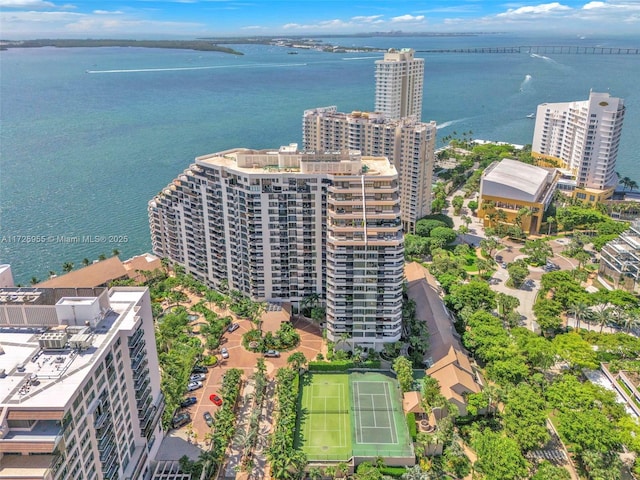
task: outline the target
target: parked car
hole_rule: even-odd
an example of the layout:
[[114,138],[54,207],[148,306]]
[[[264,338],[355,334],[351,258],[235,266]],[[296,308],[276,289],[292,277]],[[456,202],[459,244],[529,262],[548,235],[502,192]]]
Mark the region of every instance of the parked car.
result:
[[231,333],[238,329],[240,327],[238,323],[231,323],[227,329],[228,333]]
[[205,421],[209,427],[213,427],[214,423],[213,417],[212,416],[210,412],[206,411],[205,411],[203,415]]
[[193,382],[189,382],[187,386],[188,391],[193,391],[203,387],[203,383],[200,381],[191,381]]
[[197,403],[197,398],[195,397],[187,397],[180,403],[180,407],[183,408],[185,408]]
[[177,414],[173,417],[172,422],[172,427],[174,428],[178,428],[191,422],[191,418],[189,413],[185,412]]
[[229,353],[227,349],[226,348],[222,348],[221,351],[221,355],[223,359],[228,359],[229,357]]
[[192,372],[193,374],[200,373],[206,374],[208,372],[208,368],[209,367],[196,365],[192,370]]
[[203,381],[206,377],[205,375],[201,373],[196,373],[198,374],[192,374],[190,377],[190,382]]
[[280,352],[275,350],[267,350],[264,355],[266,357],[280,357]]
[[500,266],[504,269],[507,269],[507,265],[506,262],[501,262]]
[[216,394],[212,394],[209,398],[216,406],[221,406],[223,402],[221,397]]

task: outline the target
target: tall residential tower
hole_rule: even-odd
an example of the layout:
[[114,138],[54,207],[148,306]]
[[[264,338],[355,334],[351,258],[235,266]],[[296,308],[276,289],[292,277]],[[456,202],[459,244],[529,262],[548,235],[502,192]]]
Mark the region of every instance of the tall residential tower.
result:
[[591,92],[588,100],[573,102],[540,104],[537,109],[535,130],[532,145],[532,155],[541,162],[548,161],[566,171],[565,177],[571,176],[573,181],[561,181],[559,185],[560,190],[571,191],[576,198],[591,202],[597,202],[608,199],[612,194],[617,184],[615,169],[625,110],[623,99],[611,97],[608,93]]
[[336,340],[346,332],[355,344],[378,349],[385,343],[397,341],[400,337],[404,253],[396,168],[385,157],[363,157],[356,151],[326,153],[300,152],[294,144],[275,150],[236,149],[201,157],[149,203],[149,215],[154,252],[184,266],[186,271],[212,287],[219,288],[223,282],[255,300],[281,300],[298,304],[307,296],[317,294],[326,298],[328,339]]
[[375,111],[382,113],[389,119],[399,119],[407,117],[413,117],[417,120],[421,120],[422,112],[423,82],[424,74],[424,59],[414,58],[414,49],[403,49],[399,50],[391,49],[384,56],[384,60],[377,60],[375,76],[376,80],[375,101]]
[[408,232],[414,231],[417,220],[430,213],[431,188],[435,157],[434,153],[437,130],[435,122],[425,123],[417,121],[411,117],[394,120],[387,119],[383,114],[363,112],[340,113],[335,106],[305,110],[303,117],[303,145],[305,150],[321,152],[348,149],[361,151],[362,155],[385,156],[395,165],[399,177],[401,218],[404,230]]

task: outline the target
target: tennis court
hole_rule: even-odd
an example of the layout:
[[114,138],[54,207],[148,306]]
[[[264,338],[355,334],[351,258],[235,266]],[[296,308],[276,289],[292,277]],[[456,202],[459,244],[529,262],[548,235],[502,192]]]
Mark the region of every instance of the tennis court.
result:
[[353,441],[353,455],[361,457],[413,457],[413,452],[409,435],[404,416],[399,388],[396,380],[381,373],[368,372],[364,373],[351,373],[350,378],[353,410],[352,423],[354,436]]
[[395,379],[381,373],[366,372],[345,374],[341,373],[308,373],[301,379],[302,393],[299,400],[298,431],[297,446],[303,450],[310,461],[334,460],[339,461],[347,460],[353,456],[362,457],[405,457],[413,459],[414,453],[404,417],[399,389]]
[[309,459],[318,460],[347,460],[352,456],[350,418],[349,377],[345,374],[316,374],[305,374],[302,384],[303,388],[299,406],[299,435],[302,449],[307,455]]

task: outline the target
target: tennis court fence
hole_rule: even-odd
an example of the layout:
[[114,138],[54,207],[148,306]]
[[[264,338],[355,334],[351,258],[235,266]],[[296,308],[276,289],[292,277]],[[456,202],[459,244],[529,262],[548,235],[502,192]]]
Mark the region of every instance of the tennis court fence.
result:
[[401,410],[396,407],[373,408],[367,407],[356,407],[358,406],[347,409],[324,409],[320,410],[316,409],[310,410],[304,413],[315,414],[325,414],[329,413],[342,414],[346,414],[355,411],[364,412],[362,411],[383,412],[398,412]]

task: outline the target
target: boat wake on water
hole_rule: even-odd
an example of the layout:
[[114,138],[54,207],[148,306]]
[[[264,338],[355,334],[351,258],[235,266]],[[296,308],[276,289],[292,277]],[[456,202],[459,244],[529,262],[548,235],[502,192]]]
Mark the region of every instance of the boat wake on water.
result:
[[287,67],[306,66],[306,63],[296,63],[294,64],[254,64],[232,65],[207,66],[193,67],[181,67],[159,68],[131,69],[96,70],[86,70],[86,73],[93,74],[127,73],[163,72],[178,71],[209,70],[207,69],[241,68],[256,68],[279,67]]
[[443,123],[437,124],[436,128],[439,130],[440,129],[445,128],[450,126],[464,121],[468,119],[469,118],[460,118],[462,119],[458,119],[444,122]]
[[523,92],[528,85],[530,84],[532,77],[531,75],[527,74],[521,84],[519,90],[521,92]]

